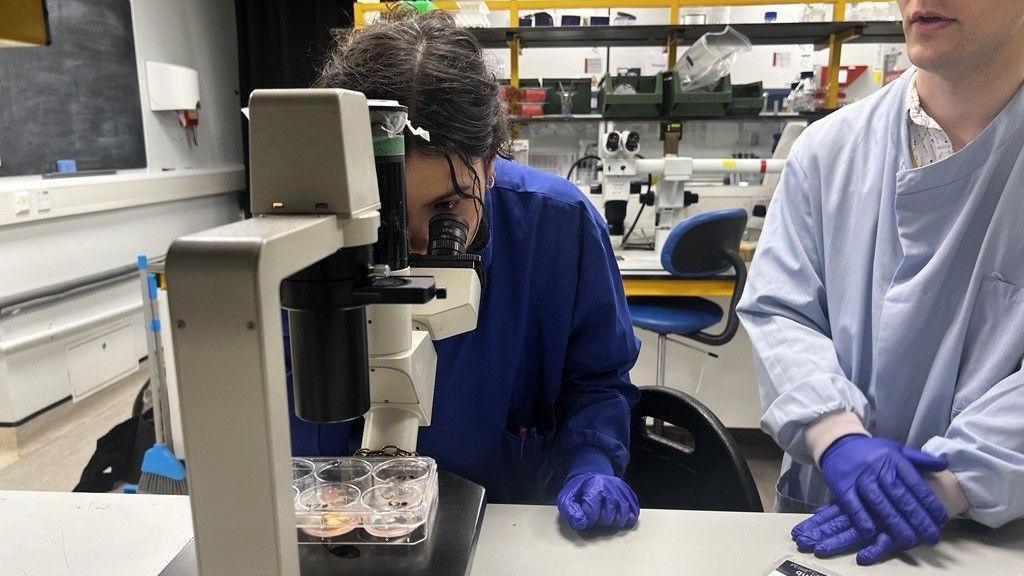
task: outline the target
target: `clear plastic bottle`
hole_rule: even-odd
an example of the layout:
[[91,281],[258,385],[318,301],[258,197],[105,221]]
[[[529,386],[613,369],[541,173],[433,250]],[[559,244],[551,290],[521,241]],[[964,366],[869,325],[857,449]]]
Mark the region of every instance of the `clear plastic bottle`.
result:
[[789,111],[794,112],[811,112],[815,111],[816,107],[815,99],[817,91],[817,84],[815,81],[815,73],[812,71],[801,72],[800,79],[795,85],[790,94],[786,99],[786,106]]
[[812,4],[807,4],[802,11],[801,20],[803,22],[822,22],[831,20],[831,6],[827,4],[814,3]]
[[848,17],[850,20],[873,21],[882,21],[892,19],[892,8],[895,2],[859,2],[851,6]]

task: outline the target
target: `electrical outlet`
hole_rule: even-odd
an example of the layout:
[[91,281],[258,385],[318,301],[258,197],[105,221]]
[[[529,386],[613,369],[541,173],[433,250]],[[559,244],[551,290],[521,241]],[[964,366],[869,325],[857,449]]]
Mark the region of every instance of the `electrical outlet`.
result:
[[46,212],[51,211],[52,205],[48,190],[43,190],[41,191],[37,191],[35,195],[35,208],[37,212]]
[[29,214],[31,211],[31,200],[28,191],[20,191],[14,193],[14,212],[16,216],[25,215]]

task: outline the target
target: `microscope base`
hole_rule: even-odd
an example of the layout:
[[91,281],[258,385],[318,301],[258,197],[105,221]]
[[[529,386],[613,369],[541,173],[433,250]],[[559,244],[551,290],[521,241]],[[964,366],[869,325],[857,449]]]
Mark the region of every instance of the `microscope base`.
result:
[[[332,550],[320,545],[299,545],[301,576],[322,576],[332,574],[344,574],[348,576],[399,574],[406,576],[426,575],[437,576],[465,576],[469,574],[485,508],[485,491],[481,486],[448,472],[438,471],[439,505],[430,537],[425,543],[413,546],[340,546]],[[160,576],[197,576],[194,542],[192,539],[161,573]]]

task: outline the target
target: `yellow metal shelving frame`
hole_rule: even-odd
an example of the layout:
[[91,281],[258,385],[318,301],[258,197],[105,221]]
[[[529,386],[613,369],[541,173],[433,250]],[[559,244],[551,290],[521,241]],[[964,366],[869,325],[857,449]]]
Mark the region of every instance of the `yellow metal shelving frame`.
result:
[[[509,11],[509,28],[517,28],[519,23],[519,12],[549,9],[601,9],[624,8],[667,8],[669,12],[669,22],[673,25],[679,24],[679,8],[692,6],[707,7],[812,4],[831,4],[833,8],[833,22],[845,21],[848,0],[818,0],[814,2],[807,0],[485,0],[488,9],[494,11]],[[827,82],[826,108],[833,109],[838,106],[838,85],[842,44],[854,35],[850,32],[829,35],[827,44],[829,51],[829,76]],[[364,3],[357,1],[354,5],[354,24],[356,28],[364,27],[367,13],[389,10],[397,6],[398,2]],[[509,42],[510,56],[510,82],[513,87],[519,87],[519,64],[518,59],[521,49],[519,38],[514,36]],[[675,65],[677,42],[675,37],[669,37],[667,47],[669,69]],[[449,0],[435,0],[434,5],[443,10],[458,10],[457,2]]]

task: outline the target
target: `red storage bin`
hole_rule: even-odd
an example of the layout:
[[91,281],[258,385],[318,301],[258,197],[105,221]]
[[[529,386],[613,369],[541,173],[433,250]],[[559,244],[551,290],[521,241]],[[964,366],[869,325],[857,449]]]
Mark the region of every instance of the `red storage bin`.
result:
[[520,93],[520,101],[524,102],[539,103],[545,102],[547,97],[547,88],[520,88],[519,95]]
[[538,116],[544,114],[544,102],[522,102],[520,105],[520,115],[525,117],[528,116]]

